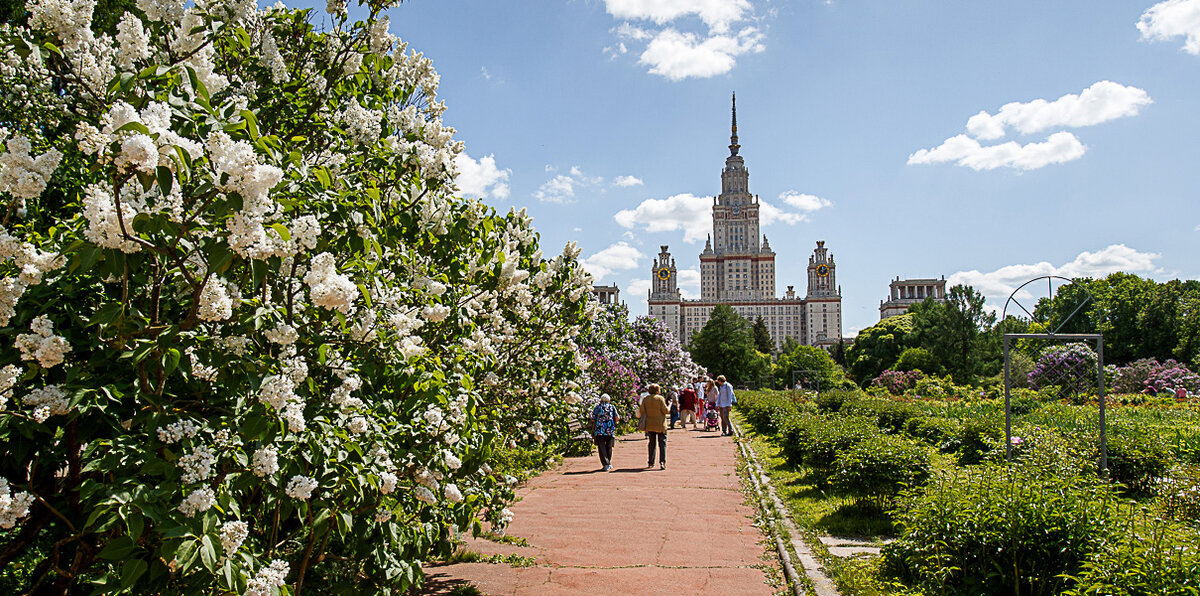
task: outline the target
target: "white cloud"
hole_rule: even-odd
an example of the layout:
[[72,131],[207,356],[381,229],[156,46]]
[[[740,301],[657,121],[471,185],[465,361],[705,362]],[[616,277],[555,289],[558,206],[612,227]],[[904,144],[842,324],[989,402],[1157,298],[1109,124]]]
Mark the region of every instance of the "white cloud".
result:
[[647,278],[638,278],[631,281],[624,292],[629,296],[623,299],[627,303],[641,304],[644,312],[646,302],[646,298],[652,284],[651,280]]
[[[604,0],[608,14],[625,21],[611,30],[620,42],[615,46],[604,47],[603,52],[612,58],[626,54],[630,49],[627,43],[635,47],[646,46],[639,56],[639,64],[649,67],[649,72],[677,81],[689,78],[707,78],[728,73],[733,69],[739,56],[764,51],[763,34],[757,27],[748,25],[757,20],[751,0]],[[773,14],[772,8],[766,14]]]
[[635,269],[638,265],[638,261],[646,257],[641,251],[625,242],[618,242],[590,256],[580,260],[581,265],[590,273],[597,282],[601,281],[616,271]]
[[1195,229],[1195,231],[1200,231],[1200,225],[1197,225]]
[[639,59],[639,63],[650,67],[649,72],[663,76],[672,81],[679,81],[690,77],[707,78],[728,73],[736,64],[736,57],[749,52],[762,52],[766,47],[761,43],[763,36],[755,27],[746,27],[736,35],[717,34],[702,36],[689,32],[680,32],[673,28],[667,28],[659,32],[649,43]]
[[760,222],[763,227],[769,226],[778,223],[783,223],[789,225],[793,225],[811,220],[807,214],[785,211],[775,206],[760,198],[759,205]]
[[684,299],[692,299],[699,298],[701,279],[701,274],[697,266],[689,269],[677,270],[677,286],[680,290]]
[[614,186],[627,187],[642,185],[643,181],[636,177],[629,175],[623,175],[617,177],[614,181]]
[[1168,0],[1154,5],[1143,13],[1137,25],[1144,39],[1165,41],[1180,36],[1185,37],[1184,51],[1194,55],[1200,54],[1200,0]]
[[1005,136],[1005,127],[1013,128],[1023,134],[1034,134],[1051,128],[1091,126],[1119,118],[1137,115],[1141,107],[1154,102],[1145,90],[1105,80],[1097,82],[1078,94],[1067,94],[1053,101],[1038,99],[1026,103],[1014,102],[1006,104],[994,115],[983,111],[969,119],[966,126],[968,133],[980,140],[995,140]]
[[[538,190],[532,195],[541,202],[562,203],[568,203],[573,202],[577,189],[590,186],[597,185],[603,182],[603,177],[587,177],[578,166],[572,166],[567,175],[558,174],[541,185]],[[547,172],[553,173],[558,170],[553,166],[548,164],[545,168]]]
[[640,226],[647,232],[662,232],[684,230],[684,242],[696,243],[704,240],[711,231],[711,216],[712,198],[692,195],[687,193],[670,196],[666,199],[647,199],[633,209],[622,210],[614,215],[615,221],[624,228],[633,229]]
[[742,20],[753,10],[749,0],[605,0],[607,12],[618,19],[648,20],[660,25],[682,18],[692,16],[698,17],[711,29],[717,32],[727,31],[731,24]]
[[[1097,252],[1082,252],[1070,262],[1057,266],[1045,261],[1033,264],[1009,265],[987,273],[976,270],[956,272],[947,278],[948,285],[964,284],[972,286],[986,297],[990,307],[998,311],[1002,308],[1009,295],[1023,283],[1040,276],[1053,275],[1069,278],[1086,277],[1102,277],[1115,272],[1148,273],[1159,270],[1154,261],[1162,256],[1157,253],[1142,252],[1122,244],[1113,244]],[[1017,298],[1029,298],[1031,294]]]
[[490,80],[492,77],[485,65],[484,67],[481,67],[481,74],[485,80]]
[[463,152],[454,157],[454,162],[458,170],[458,175],[455,181],[460,193],[464,196],[480,198],[490,197],[503,200],[509,196],[510,190],[507,182],[511,173],[510,169],[498,169],[495,162],[494,154],[482,157],[477,161],[471,158],[467,153]]
[[807,212],[812,212],[832,205],[832,202],[827,199],[813,195],[801,193],[793,190],[789,190],[781,194],[779,198],[785,203],[802,211]]
[[1051,164],[1064,163],[1081,158],[1088,148],[1071,132],[1060,131],[1049,135],[1045,141],[1022,144],[1014,141],[993,145],[983,145],[979,142],[1003,138],[1008,128],[1025,135],[1056,128],[1091,126],[1119,118],[1138,115],[1141,107],[1153,103],[1147,91],[1105,80],[1094,83],[1079,94],[1066,94],[1053,101],[1038,99],[1028,102],[1013,102],[1006,104],[995,114],[982,111],[968,119],[966,126],[967,133],[948,138],[937,148],[919,150],[909,156],[908,165],[952,162],[979,171],[1005,167],[1020,170],[1034,170]]
[[976,140],[962,134],[949,138],[935,149],[922,149],[910,155],[907,161],[908,165],[954,162],[958,165],[969,167],[977,171],[1005,167],[1021,170],[1033,170],[1052,164],[1068,162],[1082,157],[1087,148],[1070,132],[1059,132],[1051,135],[1044,142],[1022,145],[1013,141],[997,145],[983,146]]

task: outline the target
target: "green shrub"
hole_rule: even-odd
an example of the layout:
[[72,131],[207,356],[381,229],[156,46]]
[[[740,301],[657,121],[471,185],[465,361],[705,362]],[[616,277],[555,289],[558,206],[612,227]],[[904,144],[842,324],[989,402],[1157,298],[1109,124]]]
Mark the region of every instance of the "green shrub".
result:
[[845,414],[862,416],[874,419],[876,426],[890,433],[898,433],[902,432],[908,420],[921,415],[921,411],[912,404],[888,399],[872,398],[863,398],[844,403],[841,412]]
[[904,431],[908,436],[936,447],[940,450],[946,452],[957,451],[961,446],[960,438],[963,432],[963,424],[960,420],[929,416],[919,416],[908,419],[905,424]]
[[838,492],[849,495],[857,499],[871,501],[879,505],[886,505],[903,489],[923,483],[930,475],[930,456],[925,447],[907,438],[891,435],[884,435],[860,442],[838,455],[831,479],[831,485]]
[[823,433],[826,422],[823,417],[809,412],[797,412],[786,423],[780,427],[778,435],[780,440],[782,452],[788,462],[793,465],[800,465],[804,463],[815,440],[819,436]]
[[1165,445],[1152,433],[1133,431],[1119,432],[1108,435],[1108,469],[1110,477],[1115,481],[1125,485],[1133,495],[1144,495],[1150,492],[1156,479],[1166,475],[1172,464],[1171,454]]
[[958,460],[960,465],[972,465],[980,463],[988,453],[998,446],[1003,447],[1004,431],[1004,424],[1003,419],[985,418],[972,418],[964,421],[961,433],[958,438],[959,448],[959,456]]
[[848,451],[862,441],[875,439],[881,435],[871,419],[860,417],[825,417],[815,419],[806,431],[808,444],[804,451],[803,463],[811,468],[819,481],[827,477],[832,471],[839,455]]
[[1102,480],[1080,476],[1062,478],[1031,467],[986,465],[934,477],[924,488],[904,493],[894,514],[900,537],[883,549],[883,573],[927,594],[949,595],[1014,594],[1037,596],[1058,594],[1069,585],[1062,575],[1079,573],[1088,557],[1102,545],[1114,540],[1121,530],[1114,492]]
[[1083,564],[1083,570],[1075,579],[1074,587],[1064,592],[1064,596],[1193,596],[1200,592],[1200,552],[1196,547],[1196,529],[1167,523],[1151,522],[1146,530],[1131,528],[1125,538],[1100,550]]
[[1196,523],[1200,522],[1200,468],[1193,466],[1181,466],[1174,469],[1164,477],[1157,480],[1154,486],[1154,491],[1159,505],[1164,515],[1174,519]]
[[836,413],[840,411],[845,403],[861,398],[865,395],[863,392],[855,390],[840,390],[836,391],[829,391],[820,393],[816,399],[816,404],[819,411],[827,413]]

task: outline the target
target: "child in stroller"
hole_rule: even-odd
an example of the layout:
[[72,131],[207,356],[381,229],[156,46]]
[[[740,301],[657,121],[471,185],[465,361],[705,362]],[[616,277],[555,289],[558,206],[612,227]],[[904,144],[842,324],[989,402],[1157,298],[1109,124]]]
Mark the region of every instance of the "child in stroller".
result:
[[719,417],[717,409],[715,405],[707,404],[708,406],[705,413],[705,422],[704,431],[714,431],[719,429]]

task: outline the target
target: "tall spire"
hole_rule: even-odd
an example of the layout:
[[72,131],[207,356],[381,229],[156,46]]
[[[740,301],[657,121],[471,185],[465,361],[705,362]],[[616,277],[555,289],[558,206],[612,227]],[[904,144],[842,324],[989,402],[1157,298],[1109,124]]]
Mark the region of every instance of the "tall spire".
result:
[[736,156],[740,147],[738,141],[736,115],[736,93],[733,93],[732,104],[732,115],[731,138],[731,143],[729,147],[732,156]]

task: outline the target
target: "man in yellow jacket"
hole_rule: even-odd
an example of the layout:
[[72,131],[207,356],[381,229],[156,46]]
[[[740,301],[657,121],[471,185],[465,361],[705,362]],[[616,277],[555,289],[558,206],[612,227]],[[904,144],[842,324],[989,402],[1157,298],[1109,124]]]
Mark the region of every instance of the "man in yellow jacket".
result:
[[648,395],[642,398],[638,407],[638,418],[645,417],[645,425],[644,429],[648,440],[648,462],[647,467],[652,467],[654,463],[656,444],[659,452],[659,463],[660,469],[665,469],[667,417],[670,411],[665,399],[661,394],[661,388],[656,384],[652,384],[647,387]]

